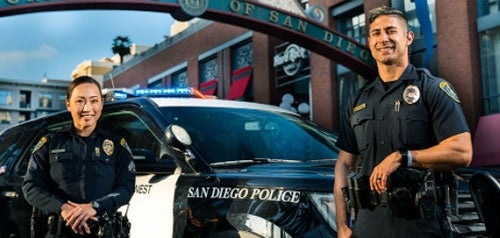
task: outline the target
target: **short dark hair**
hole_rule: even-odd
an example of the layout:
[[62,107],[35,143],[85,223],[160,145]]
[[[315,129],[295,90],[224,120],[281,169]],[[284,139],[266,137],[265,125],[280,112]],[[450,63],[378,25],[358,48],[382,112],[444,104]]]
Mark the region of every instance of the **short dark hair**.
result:
[[377,18],[381,16],[391,15],[395,15],[399,17],[404,20],[404,21],[407,27],[408,25],[408,20],[406,16],[399,10],[391,7],[386,6],[382,6],[382,7],[375,8],[369,11],[368,16],[368,23],[371,24]]
[[[69,100],[75,87],[76,87],[79,85],[86,83],[90,83],[96,85],[98,88],[99,92],[101,92],[101,87],[98,81],[97,81],[93,78],[89,76],[80,76],[72,80],[68,87],[66,91],[66,100]],[[102,94],[100,94],[101,96],[102,98]]]

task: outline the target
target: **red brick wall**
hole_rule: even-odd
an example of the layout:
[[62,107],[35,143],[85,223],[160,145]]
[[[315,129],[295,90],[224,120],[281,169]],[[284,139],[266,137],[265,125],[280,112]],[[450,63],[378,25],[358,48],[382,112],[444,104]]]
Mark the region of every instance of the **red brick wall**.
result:
[[476,1],[467,1],[441,0],[436,2],[437,28],[439,34],[437,34],[437,49],[439,76],[451,82],[455,88],[461,100],[462,106],[470,127],[474,131],[479,117],[482,113],[482,105],[481,74],[477,30]]

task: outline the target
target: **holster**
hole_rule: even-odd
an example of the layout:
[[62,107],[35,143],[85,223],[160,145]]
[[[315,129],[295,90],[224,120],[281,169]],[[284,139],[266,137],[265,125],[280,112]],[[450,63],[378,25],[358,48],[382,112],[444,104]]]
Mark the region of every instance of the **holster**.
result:
[[348,197],[355,209],[373,209],[377,206],[386,206],[390,207],[395,217],[418,218],[430,217],[435,216],[435,212],[437,200],[436,195],[436,188],[432,170],[420,170],[409,168],[399,168],[388,178],[387,185],[387,192],[381,193],[380,194],[375,191],[370,190],[369,183],[369,177],[360,173],[351,174],[347,177],[348,183]]
[[[128,238],[130,233],[131,224],[126,216],[123,216],[121,212],[118,212],[113,215],[113,217],[109,217],[106,213],[99,217],[99,221],[88,221],[88,224],[92,234],[96,234],[95,235],[100,238]],[[68,235],[73,233],[70,228],[65,225],[65,221],[58,214],[52,214],[46,217],[47,222],[44,231],[38,230],[36,231],[37,236],[31,236],[36,238],[43,237],[47,233],[53,236],[63,236]],[[32,224],[32,228],[36,225]]]

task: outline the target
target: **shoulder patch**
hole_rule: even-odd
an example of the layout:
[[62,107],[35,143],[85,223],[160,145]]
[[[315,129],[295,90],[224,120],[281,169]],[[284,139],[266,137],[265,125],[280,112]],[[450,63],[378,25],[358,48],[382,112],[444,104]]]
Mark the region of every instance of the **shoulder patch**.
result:
[[439,88],[445,92],[448,96],[458,103],[460,103],[460,101],[457,94],[454,91],[448,82],[442,82],[439,84]]
[[44,135],[38,142],[35,146],[33,150],[32,154],[36,153],[47,141],[47,139]]

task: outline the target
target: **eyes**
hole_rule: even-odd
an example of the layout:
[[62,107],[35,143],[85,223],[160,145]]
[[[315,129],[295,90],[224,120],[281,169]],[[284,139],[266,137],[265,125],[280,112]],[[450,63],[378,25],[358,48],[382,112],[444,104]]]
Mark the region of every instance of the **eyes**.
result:
[[[77,104],[81,106],[84,106],[87,102],[87,100],[83,98],[78,98],[74,100],[73,99],[73,103]],[[97,98],[90,98],[88,101],[91,105],[100,104],[100,99],[96,97]]]
[[[385,29],[385,33],[388,35],[394,35],[398,33],[398,30],[395,28],[387,28],[389,29]],[[371,31],[370,36],[373,37],[379,36],[382,35],[383,30],[377,30],[379,29]]]

